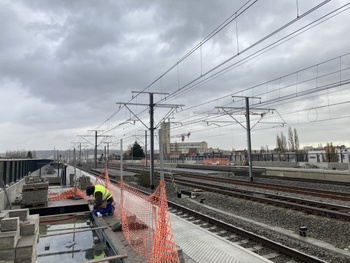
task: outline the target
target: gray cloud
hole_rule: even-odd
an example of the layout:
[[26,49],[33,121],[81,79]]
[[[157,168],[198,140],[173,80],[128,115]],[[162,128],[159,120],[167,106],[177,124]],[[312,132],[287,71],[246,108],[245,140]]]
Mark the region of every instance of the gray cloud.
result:
[[[131,91],[141,91],[172,66],[220,24],[242,6],[245,1],[142,1],[134,0],[125,2],[115,1],[46,1],[42,0],[16,1],[5,0],[0,3],[0,89],[2,95],[0,101],[0,110],[7,113],[1,119],[0,152],[25,148],[38,149],[69,148],[72,139],[77,134],[84,134],[86,130],[96,128],[109,129],[133,116],[124,109],[117,114],[118,108],[117,101],[128,102],[132,97]],[[280,3],[270,0],[259,1],[239,17],[237,24],[233,22],[151,86],[146,91],[173,93],[182,89],[176,96],[171,96],[165,103],[185,104],[185,109],[203,103],[205,104],[184,112],[183,117],[180,110],[174,117],[178,120],[196,119],[194,112],[211,110],[222,103],[229,103],[230,99],[208,103],[204,103],[234,93],[252,95],[266,92],[266,86],[262,85],[246,93],[242,91],[248,88],[348,52],[349,36],[348,10],[250,60],[245,58],[346,2],[342,1],[333,1],[260,44],[243,53],[244,49],[296,17],[297,11],[302,14],[320,2],[321,0],[299,1],[299,10],[296,9],[296,2],[291,0]],[[244,140],[235,140],[230,136],[217,136],[215,128],[209,135],[206,127],[197,124],[183,127],[184,132],[192,131],[193,140],[208,140],[210,146],[225,148],[244,148]],[[307,109],[316,103],[320,105],[339,98],[340,91],[333,96],[324,92],[296,103],[289,101],[288,107],[295,110],[302,106]],[[300,124],[294,117],[288,120],[299,127],[306,144],[325,140],[326,135],[313,131],[316,123]],[[199,80],[203,80],[227,66],[234,65],[227,72],[197,86],[192,86],[191,82],[235,55],[232,60]],[[319,65],[317,70],[303,71],[298,75],[299,80],[336,69],[339,64],[337,59],[334,63]],[[255,148],[267,144],[274,145],[277,129],[267,129],[262,139],[256,140]],[[113,129],[113,135],[133,134],[139,129],[144,129],[140,123],[131,126]],[[335,136],[331,129],[326,131],[330,139],[348,142],[346,135],[340,133]],[[245,134],[237,128],[226,131],[220,127],[221,134]],[[148,95],[140,94],[133,102],[148,103]],[[333,108],[332,118],[341,116],[342,108]],[[343,69],[349,65],[349,56],[344,56],[341,63]],[[156,119],[160,121],[166,112],[158,109]],[[294,76],[283,78],[284,83],[293,82]],[[270,89],[282,84],[278,81],[269,84]],[[298,87],[307,89],[311,85],[311,81]],[[282,112],[286,112],[285,108],[281,104],[275,105]],[[147,109],[142,119],[148,124]],[[144,107],[133,107],[136,112],[141,112]],[[101,123],[113,115],[113,117],[100,127]],[[239,48],[237,44],[236,26],[238,30]],[[165,97],[157,94],[156,101]],[[233,139],[228,145],[225,138]],[[348,72],[343,72],[343,79],[347,76]],[[275,91],[268,96],[277,96]]]

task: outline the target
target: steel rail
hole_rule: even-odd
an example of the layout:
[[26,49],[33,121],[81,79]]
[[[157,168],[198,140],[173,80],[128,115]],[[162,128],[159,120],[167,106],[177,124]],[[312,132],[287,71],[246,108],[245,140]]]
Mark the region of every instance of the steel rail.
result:
[[274,250],[278,251],[285,255],[292,257],[306,263],[325,263],[327,262],[310,255],[306,254],[295,249],[289,247],[282,244],[266,238],[255,234],[251,232],[224,222],[196,211],[187,208],[172,202],[168,201],[168,205],[173,208],[180,210],[184,212],[216,226],[228,231],[244,237],[259,243]]

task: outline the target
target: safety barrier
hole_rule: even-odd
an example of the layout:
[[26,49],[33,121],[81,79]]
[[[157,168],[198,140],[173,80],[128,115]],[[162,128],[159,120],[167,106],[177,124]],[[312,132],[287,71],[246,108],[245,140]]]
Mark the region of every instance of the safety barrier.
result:
[[[116,218],[122,222],[122,228],[125,238],[129,244],[137,253],[146,257],[150,263],[179,263],[179,259],[170,220],[170,215],[168,210],[165,185],[165,181],[163,179],[157,188],[151,196],[139,192],[127,184],[122,179],[120,183],[112,185],[109,179],[107,166],[92,185],[100,184],[106,187],[112,193],[115,209],[114,214]],[[77,188],[72,188],[60,194],[49,192],[49,200],[62,200],[70,197],[76,194],[85,199],[89,199],[84,192]]]

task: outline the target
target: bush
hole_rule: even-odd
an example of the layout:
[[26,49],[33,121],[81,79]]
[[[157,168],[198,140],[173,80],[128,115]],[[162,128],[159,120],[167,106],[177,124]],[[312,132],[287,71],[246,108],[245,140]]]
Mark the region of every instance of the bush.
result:
[[141,174],[137,176],[137,182],[140,186],[148,188],[149,186],[150,188],[150,173],[148,172],[142,172]]

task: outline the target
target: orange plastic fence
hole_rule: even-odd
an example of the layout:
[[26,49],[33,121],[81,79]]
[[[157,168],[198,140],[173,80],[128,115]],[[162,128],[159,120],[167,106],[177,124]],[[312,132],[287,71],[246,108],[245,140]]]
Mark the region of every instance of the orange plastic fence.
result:
[[[105,186],[112,193],[115,207],[114,215],[122,222],[123,233],[130,246],[138,253],[147,257],[149,263],[179,263],[178,255],[171,224],[167,203],[165,184],[164,180],[161,181],[159,186],[151,196],[139,192],[121,180],[120,184],[112,185],[109,179],[107,166],[93,184],[100,184]],[[71,197],[75,194],[89,200],[84,191],[82,191],[78,188],[72,188],[59,195],[49,191],[49,200],[62,200]]]
[[158,202],[158,215],[156,227],[156,231],[154,239],[153,248],[153,252],[150,259],[150,262],[162,263],[163,262],[179,262],[178,255],[175,242],[171,224],[170,219],[167,202],[165,186],[165,181],[161,180],[159,186],[155,192],[151,197]]
[[206,165],[229,165],[230,163],[230,159],[228,158],[204,158],[203,160],[203,164]]

